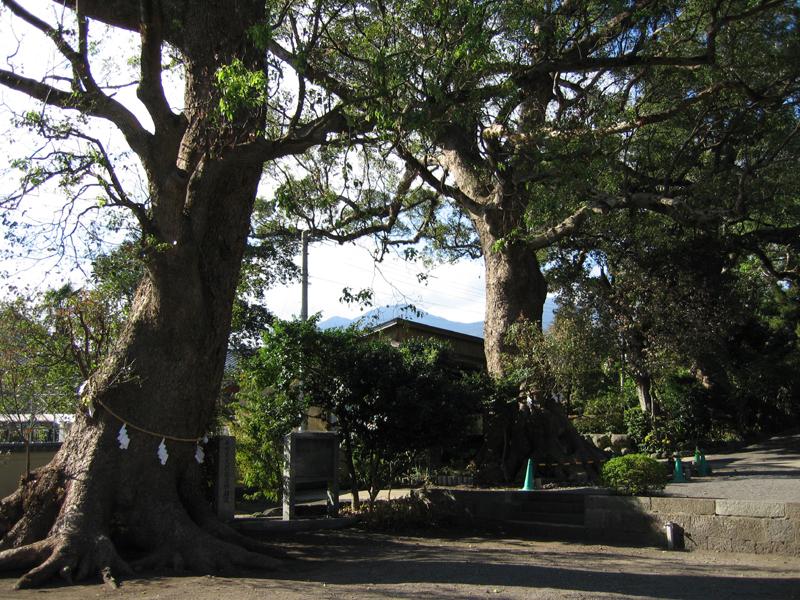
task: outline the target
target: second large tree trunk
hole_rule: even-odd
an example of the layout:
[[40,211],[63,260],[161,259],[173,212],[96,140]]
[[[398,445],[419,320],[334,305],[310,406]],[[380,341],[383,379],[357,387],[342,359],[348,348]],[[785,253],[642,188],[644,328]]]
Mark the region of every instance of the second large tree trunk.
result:
[[[486,482],[501,480],[509,482],[520,478],[528,458],[552,466],[538,472],[543,475],[563,479],[585,478],[594,479],[597,475],[604,455],[578,433],[552,398],[534,397],[527,403],[527,390],[522,390],[522,396],[499,408],[488,424],[484,445],[480,454]],[[502,211],[472,217],[480,238],[484,256],[486,284],[486,315],[484,329],[485,351],[489,374],[499,377],[506,373],[506,356],[516,350],[506,340],[510,327],[516,323],[527,322],[541,328],[547,285],[535,252],[522,241],[504,242],[511,232],[511,226],[519,225],[521,218]]]
[[484,329],[485,350],[488,372],[499,377],[504,371],[503,355],[512,350],[506,340],[510,328],[513,324],[525,321],[536,325],[541,328],[543,309],[547,293],[547,285],[535,253],[523,242],[500,243],[503,237],[509,233],[487,218],[473,218],[479,234],[485,263],[485,279],[486,307]]

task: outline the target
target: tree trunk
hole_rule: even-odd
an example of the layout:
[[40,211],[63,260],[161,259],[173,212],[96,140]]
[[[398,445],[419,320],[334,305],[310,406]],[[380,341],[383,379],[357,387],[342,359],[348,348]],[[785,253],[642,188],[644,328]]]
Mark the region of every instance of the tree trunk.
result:
[[535,253],[522,242],[511,242],[497,247],[498,242],[510,232],[497,223],[498,216],[472,217],[480,237],[485,263],[486,304],[484,330],[484,343],[488,372],[499,377],[504,371],[503,354],[513,351],[505,341],[509,328],[515,323],[525,321],[535,324],[541,329],[543,311],[547,290],[547,285]]
[[360,510],[360,506],[359,483],[357,474],[354,463],[352,445],[348,435],[344,435],[344,451],[345,463],[347,467],[350,478],[350,484],[352,499],[352,508],[356,511]]
[[[504,355],[515,351],[505,340],[509,330],[514,323],[526,321],[541,328],[547,285],[535,252],[522,241],[499,243],[521,225],[523,217],[510,211],[488,211],[482,215],[471,215],[480,238],[485,262],[486,292],[486,315],[484,329],[485,354],[489,373],[499,377],[505,373]],[[517,480],[529,457],[556,466],[544,471],[545,475],[565,479],[596,479],[604,455],[577,432],[568,419],[550,398],[535,397],[532,403],[513,401],[497,412],[488,429],[503,428],[502,448],[496,448],[501,438],[496,435],[487,435],[480,454],[484,460],[483,467],[490,480],[493,472],[500,473],[506,483]]]
[[638,374],[634,377],[637,396],[641,410],[645,414],[650,415],[653,409],[653,402],[651,392],[651,379],[649,375],[642,375]]
[[[20,587],[36,584],[58,573],[79,579],[107,568],[126,573],[130,566],[117,554],[116,543],[123,541],[146,555],[137,566],[169,565],[211,572],[236,565],[266,567],[275,562],[228,542],[244,540],[213,519],[202,492],[202,473],[194,454],[210,423],[220,385],[227,344],[231,311],[250,212],[261,170],[260,165],[217,165],[196,176],[209,201],[208,227],[177,239],[174,244],[155,250],[148,275],[137,292],[129,321],[109,358],[90,381],[82,399],[94,416],[80,413],[63,447],[50,464],[33,474],[14,495],[4,500],[0,509],[3,536],[0,566],[8,569],[33,567],[19,582]],[[130,440],[129,448],[121,450],[117,435],[124,423]],[[162,442],[169,456],[162,466],[157,452]]]
[[[174,566],[208,573],[240,567],[273,568],[276,560],[244,549],[266,550],[215,520],[205,498],[201,468],[195,458],[197,447],[211,424],[223,372],[234,297],[253,205],[262,171],[262,162],[237,151],[237,141],[255,138],[263,120],[252,116],[222,128],[213,108],[216,104],[215,67],[243,54],[244,29],[260,18],[264,3],[241,4],[224,2],[187,12],[182,21],[186,75],[186,117],[167,116],[160,121],[146,167],[152,204],[144,237],[148,271],[137,292],[128,322],[113,349],[83,391],[81,408],[66,442],[51,463],[29,476],[18,491],[0,503],[0,569],[30,569],[17,583],[21,587],[36,585],[58,574],[70,580],[110,570],[125,573],[132,567]],[[133,564],[120,557],[119,548],[132,548],[140,558]],[[125,450],[117,439],[124,424],[131,443]],[[247,64],[260,65],[258,56]]]

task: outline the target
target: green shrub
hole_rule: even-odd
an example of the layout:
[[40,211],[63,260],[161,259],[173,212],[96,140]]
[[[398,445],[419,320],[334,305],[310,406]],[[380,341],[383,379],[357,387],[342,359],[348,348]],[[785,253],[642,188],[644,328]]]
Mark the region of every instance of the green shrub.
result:
[[667,473],[665,467],[655,459],[643,454],[631,454],[614,458],[604,464],[601,475],[603,483],[619,493],[627,495],[644,495],[663,490],[667,480]]

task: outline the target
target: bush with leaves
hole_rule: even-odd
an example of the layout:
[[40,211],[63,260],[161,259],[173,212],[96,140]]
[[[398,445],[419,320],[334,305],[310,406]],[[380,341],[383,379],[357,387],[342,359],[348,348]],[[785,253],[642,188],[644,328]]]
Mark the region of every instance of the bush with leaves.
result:
[[342,454],[354,493],[363,486],[369,490],[371,504],[384,486],[406,474],[422,452],[437,447],[457,446],[471,418],[479,410],[477,397],[453,362],[448,347],[436,342],[411,340],[398,348],[354,328],[317,330],[315,317],[306,322],[276,321],[264,338],[264,347],[245,366],[240,377],[241,392],[234,430],[240,439],[238,461],[246,483],[258,487],[262,496],[275,497],[279,492],[279,475],[283,436],[295,426],[309,406],[320,406],[326,414],[335,416],[342,446]]
[[638,495],[651,494],[663,490],[667,480],[667,473],[665,467],[655,459],[643,454],[630,454],[611,459],[603,465],[601,476],[603,484],[624,495]]
[[639,451],[645,453],[662,457],[671,455],[678,448],[675,435],[674,424],[666,418],[659,415],[654,418],[652,415],[643,413],[638,407],[631,407],[624,412],[625,424],[629,437]]

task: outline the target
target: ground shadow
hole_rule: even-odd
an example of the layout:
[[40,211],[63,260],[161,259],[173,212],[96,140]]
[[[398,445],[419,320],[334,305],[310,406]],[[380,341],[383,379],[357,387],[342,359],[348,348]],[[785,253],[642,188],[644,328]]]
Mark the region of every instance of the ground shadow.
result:
[[[645,561],[653,572],[622,568],[627,564],[642,559],[620,550],[605,549],[602,555],[589,551],[556,552],[536,550],[535,544],[498,539],[498,549],[463,551],[464,541],[488,541],[484,538],[459,537],[461,549],[455,549],[444,539],[394,541],[390,536],[358,535],[352,532],[309,537],[306,541],[315,543],[308,549],[313,560],[299,561],[291,573],[275,574],[274,579],[354,587],[360,589],[370,585],[427,584],[437,589],[458,585],[484,586],[489,590],[512,588],[548,589],[586,593],[631,595],[670,599],[747,598],[773,598],[782,600],[800,597],[800,578],[774,578],[771,568],[740,576],[722,576],[714,573],[720,568],[691,563],[679,567],[669,564],[675,554],[663,554],[663,561]],[[428,597],[458,598],[444,591]],[[735,570],[736,565],[727,565],[728,570]],[[402,596],[393,590],[393,598]]]

